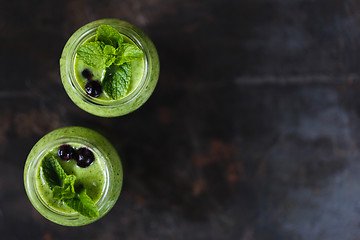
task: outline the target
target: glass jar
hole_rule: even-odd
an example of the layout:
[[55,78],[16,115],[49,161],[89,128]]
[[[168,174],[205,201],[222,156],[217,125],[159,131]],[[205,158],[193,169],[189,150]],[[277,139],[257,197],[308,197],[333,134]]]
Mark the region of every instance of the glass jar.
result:
[[[94,115],[105,117],[114,117],[127,114],[137,109],[144,104],[151,95],[154,90],[158,80],[160,66],[157,51],[154,45],[148,36],[139,28],[127,22],[116,19],[102,19],[88,23],[76,31],[69,39],[64,47],[60,61],[60,72],[63,85],[68,95],[75,104],[82,109]],[[104,100],[95,98],[87,95],[84,89],[80,86],[75,73],[75,66],[76,52],[79,47],[87,41],[95,36],[97,29],[101,25],[109,25],[116,29],[124,36],[135,44],[139,48],[143,51],[143,61],[144,70],[141,78],[134,90],[124,97],[116,100]]]
[[[123,175],[122,167],[119,156],[113,146],[100,134],[92,130],[81,127],[66,127],[52,131],[39,140],[34,146],[30,152],[26,161],[24,171],[24,184],[27,195],[32,204],[39,213],[49,220],[61,225],[68,226],[79,226],[88,224],[97,220],[104,216],[115,204],[119,196],[122,187]],[[50,152],[52,152],[63,144],[67,144],[80,147],[86,147],[94,153],[97,165],[93,166],[95,162],[87,168],[82,168],[75,166],[81,171],[91,171],[86,169],[92,168],[94,175],[90,172],[86,172],[93,178],[88,184],[94,185],[95,181],[100,181],[100,177],[103,184],[99,185],[97,196],[100,196],[94,201],[99,211],[99,216],[95,218],[88,218],[73,210],[60,201],[52,199],[52,194],[42,174],[41,167],[42,159]],[[82,178],[89,176],[85,174]]]

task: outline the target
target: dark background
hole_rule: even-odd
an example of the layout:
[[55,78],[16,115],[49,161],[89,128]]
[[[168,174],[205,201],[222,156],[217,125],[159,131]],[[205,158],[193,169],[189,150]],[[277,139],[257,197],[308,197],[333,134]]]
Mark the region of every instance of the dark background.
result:
[[[252,240],[360,240],[360,78],[359,71],[360,49],[360,0],[121,0],[1,1],[0,16],[0,238],[5,240],[26,239],[60,240],[65,239],[211,239]],[[115,207],[102,219],[90,225],[76,228],[59,226],[45,219],[34,210],[27,197],[23,185],[23,168],[27,155],[34,144],[46,133],[57,128],[72,125],[89,127],[102,133],[111,141],[121,154],[124,167],[124,184],[122,193]],[[70,35],[84,24],[97,19],[110,17],[127,20],[141,27],[153,40],[158,49],[161,65],[159,82],[151,98],[138,110],[126,116],[108,119],[93,116],[83,111],[73,104],[62,87],[59,71],[59,59],[62,49]]]

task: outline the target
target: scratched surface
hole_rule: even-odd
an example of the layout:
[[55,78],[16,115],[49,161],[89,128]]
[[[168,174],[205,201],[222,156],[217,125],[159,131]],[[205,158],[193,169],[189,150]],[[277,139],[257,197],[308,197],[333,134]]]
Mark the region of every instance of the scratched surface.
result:
[[[65,239],[168,239],[291,240],[360,240],[360,109],[360,0],[134,0],[114,1],[110,0],[24,1],[1,1],[0,14],[0,73],[0,238],[9,240],[26,239],[60,240]],[[50,131],[60,127],[74,125],[89,127],[104,134],[120,152],[124,167],[124,187],[119,200],[111,212],[97,222],[87,226],[75,228],[62,227],[47,221],[34,210],[26,196],[23,184],[23,167],[28,153],[37,140]],[[123,117],[109,119],[92,116],[76,107],[67,96],[61,84],[59,72],[59,56],[69,36],[79,27],[93,20],[108,17],[120,18],[138,25],[150,35],[158,49],[161,63],[160,79],[154,94],[144,106],[135,112]]]

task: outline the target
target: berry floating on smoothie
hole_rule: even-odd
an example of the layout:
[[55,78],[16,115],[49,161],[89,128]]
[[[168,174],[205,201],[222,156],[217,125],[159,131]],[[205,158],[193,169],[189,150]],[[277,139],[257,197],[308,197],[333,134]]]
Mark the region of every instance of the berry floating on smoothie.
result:
[[76,150],[71,146],[68,144],[62,144],[58,149],[58,156],[63,160],[67,161],[71,160],[75,160],[78,166],[82,168],[85,168],[89,166],[95,161],[95,157],[93,153],[90,149],[86,147],[82,147]]
[[95,97],[99,97],[102,92],[102,86],[99,81],[93,80],[91,80],[86,83],[85,88],[86,93],[91,96],[97,98]]
[[92,152],[92,151],[85,147],[84,147],[77,149],[78,156],[79,156],[77,160],[77,165],[80,167],[85,168],[89,166],[94,162],[95,158],[93,153]]
[[71,159],[76,159],[77,154],[74,148],[71,146],[67,144],[64,144],[60,146],[58,150],[58,155],[62,160],[69,161]]
[[82,76],[88,80],[92,80],[93,75],[89,69],[84,69],[82,72]]

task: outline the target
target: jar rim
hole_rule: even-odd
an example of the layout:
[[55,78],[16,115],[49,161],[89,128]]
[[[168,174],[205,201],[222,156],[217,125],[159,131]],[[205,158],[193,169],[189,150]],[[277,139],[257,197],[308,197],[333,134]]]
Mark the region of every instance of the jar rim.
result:
[[[144,104],[151,95],[155,88],[159,78],[160,64],[157,51],[151,39],[138,27],[123,20],[108,18],[93,21],[80,28],[71,35],[64,47],[60,60],[60,69],[61,79],[66,92],[69,97],[78,107],[91,114],[102,117],[116,117],[124,115],[136,110]],[[74,69],[74,61],[75,43],[79,42],[83,33],[94,34],[98,27],[103,24],[112,26],[122,30],[118,31],[123,34],[133,42],[138,45],[139,48],[143,50],[143,75],[141,80],[140,73],[135,84],[126,96],[116,100],[104,100],[88,96],[77,80]],[[132,33],[130,37],[128,33]]]
[[[88,224],[98,219],[109,211],[107,203],[111,197],[110,191],[111,183],[110,177],[112,173],[110,160],[105,152],[104,152],[93,143],[82,138],[70,137],[60,137],[44,144],[43,146],[35,156],[35,158],[29,159],[29,166],[27,166],[24,177],[25,177],[25,188],[30,200],[35,208],[45,217],[54,222],[65,225],[63,222],[68,221],[72,221],[75,223],[70,225],[78,225],[78,223]],[[62,212],[54,207],[49,206],[46,201],[40,193],[37,184],[37,179],[39,172],[39,165],[47,153],[56,147],[66,143],[69,144],[77,144],[86,146],[93,151],[95,156],[98,156],[98,160],[102,162],[101,167],[103,168],[105,177],[104,184],[102,188],[102,194],[95,204],[98,208],[99,212],[99,218],[95,218],[91,219],[84,216],[77,212],[69,213]],[[61,217],[63,220],[57,220],[57,217]]]

